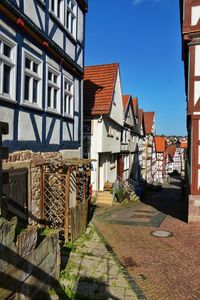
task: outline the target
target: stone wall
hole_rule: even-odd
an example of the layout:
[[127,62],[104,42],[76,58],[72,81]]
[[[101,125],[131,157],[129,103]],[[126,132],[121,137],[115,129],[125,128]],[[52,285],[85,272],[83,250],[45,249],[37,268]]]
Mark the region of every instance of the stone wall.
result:
[[0,299],[7,299],[7,298],[16,300],[19,299],[48,299],[48,294],[47,292],[49,288],[53,288],[61,300],[62,296],[62,289],[59,284],[60,260],[60,250],[58,237],[58,233],[54,231],[50,233],[41,240],[36,226],[30,226],[25,230],[24,230],[16,237],[17,216],[10,221],[0,218],[0,274],[1,272],[0,281]]
[[59,152],[49,152],[43,153],[39,152],[35,152],[28,150],[25,151],[20,151],[14,152],[10,154],[8,159],[3,161],[3,169],[6,170],[20,168],[24,167],[28,168],[29,172],[28,171],[29,176],[28,181],[28,204],[29,216],[32,216],[33,218],[30,217],[29,220],[30,223],[36,223],[33,221],[41,219],[41,175],[42,177],[41,169],[42,165],[46,163],[57,162],[62,162],[62,154]]

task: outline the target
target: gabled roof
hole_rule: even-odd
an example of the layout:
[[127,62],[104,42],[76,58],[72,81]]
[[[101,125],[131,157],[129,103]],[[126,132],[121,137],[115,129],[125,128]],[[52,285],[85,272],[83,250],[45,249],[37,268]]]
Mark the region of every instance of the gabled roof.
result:
[[174,156],[176,151],[176,145],[174,144],[167,146],[166,151],[167,154],[173,159]]
[[129,95],[123,95],[122,99],[123,97],[123,103],[124,113],[126,111],[127,105],[129,100],[131,96]]
[[162,136],[155,136],[155,144],[156,152],[165,152],[165,148],[166,148],[165,144],[166,138]]
[[132,100],[134,110],[135,116],[137,114],[138,106],[138,98],[137,97],[133,97]]
[[143,109],[138,109],[139,123],[140,129],[143,123],[142,120],[143,122]]
[[143,114],[144,124],[144,128],[145,134],[151,134],[152,132],[153,122],[155,114],[155,112],[144,112]]
[[85,67],[84,76],[84,90],[83,94],[84,112],[86,116],[102,115],[107,114],[110,112],[116,80],[117,74],[119,67],[119,63],[114,63],[112,64],[108,64],[91,66]]

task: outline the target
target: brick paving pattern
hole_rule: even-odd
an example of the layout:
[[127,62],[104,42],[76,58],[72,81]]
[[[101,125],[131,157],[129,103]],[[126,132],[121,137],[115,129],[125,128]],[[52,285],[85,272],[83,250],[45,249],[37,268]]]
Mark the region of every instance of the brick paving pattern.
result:
[[[200,261],[199,257],[200,249],[200,235],[199,224],[188,224],[184,221],[187,208],[185,204],[181,199],[177,180],[174,180],[171,185],[164,187],[162,191],[146,198],[143,203],[135,204],[126,208],[119,208],[101,213],[98,209],[93,221],[95,225],[102,234],[127,270],[148,300],[185,300],[200,299]],[[166,230],[173,233],[173,236],[168,238],[161,238],[152,236],[151,231],[158,230],[158,226],[160,230]],[[153,222],[154,218],[159,218],[159,222]]]

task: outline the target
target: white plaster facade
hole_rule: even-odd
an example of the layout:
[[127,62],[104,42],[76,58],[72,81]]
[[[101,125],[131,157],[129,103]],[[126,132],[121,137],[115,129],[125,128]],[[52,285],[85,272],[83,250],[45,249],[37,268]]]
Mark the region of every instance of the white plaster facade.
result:
[[84,122],[91,122],[91,128],[90,133],[84,131],[84,141],[88,138],[88,144],[86,156],[97,161],[93,161],[93,169],[91,173],[91,180],[92,190],[95,192],[104,190],[104,185],[106,181],[113,183],[117,178],[117,164],[118,154],[120,153],[121,141],[121,130],[124,122],[123,117],[123,108],[121,87],[120,76],[119,70],[118,70],[116,78],[112,101],[109,114],[105,115],[101,115],[88,120],[85,119]]

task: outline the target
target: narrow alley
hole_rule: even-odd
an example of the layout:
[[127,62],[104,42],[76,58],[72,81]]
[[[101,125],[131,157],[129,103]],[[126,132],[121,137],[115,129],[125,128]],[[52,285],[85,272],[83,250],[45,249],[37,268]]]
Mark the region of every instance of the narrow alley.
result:
[[[200,243],[200,234],[198,224],[186,224],[186,218],[187,208],[185,204],[181,199],[179,184],[178,179],[172,179],[171,185],[165,185],[161,191],[145,197],[143,202],[136,203],[129,206],[112,209],[95,215],[93,222],[117,255],[120,260],[148,300],[165,299],[200,299],[199,281],[200,275],[199,249]],[[162,237],[163,231],[171,233],[169,237]],[[158,231],[159,237],[153,235],[153,231]]]

